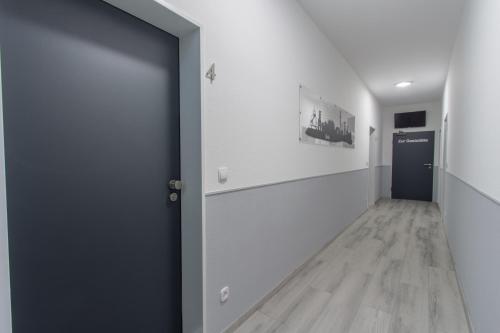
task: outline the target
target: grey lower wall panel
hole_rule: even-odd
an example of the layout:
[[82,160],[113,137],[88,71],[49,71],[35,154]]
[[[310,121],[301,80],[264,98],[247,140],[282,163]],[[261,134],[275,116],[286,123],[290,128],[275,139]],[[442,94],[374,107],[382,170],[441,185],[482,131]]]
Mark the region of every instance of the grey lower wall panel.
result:
[[377,166],[375,172],[375,178],[376,176],[375,183],[375,194],[376,192],[375,202],[381,198],[383,197],[382,192],[382,179],[383,167],[381,166]]
[[391,195],[392,174],[392,167],[387,165],[385,165],[380,168],[382,168],[381,173],[381,196],[384,198],[391,198],[392,194]]
[[453,175],[447,173],[446,178],[445,205],[446,209],[445,222],[449,241],[456,268],[458,278],[463,289],[465,301],[475,333],[490,333],[499,331],[500,301],[500,266],[498,257],[500,253],[500,205]]
[[[392,194],[391,190],[392,180],[392,166],[388,165],[380,166],[381,170],[381,197],[386,198],[391,198]],[[434,165],[433,174],[433,201],[436,202],[438,201],[439,181],[439,167]]]
[[439,174],[440,176],[439,170],[439,166],[434,166],[433,171],[433,202],[438,202],[439,198],[439,192],[438,194],[439,188]]
[[[206,205],[206,333],[220,333],[268,294],[285,278],[324,246],[367,209],[367,198],[368,169],[296,181],[222,194],[207,196]],[[230,300],[226,303],[221,305],[219,293],[224,286],[230,286]]]

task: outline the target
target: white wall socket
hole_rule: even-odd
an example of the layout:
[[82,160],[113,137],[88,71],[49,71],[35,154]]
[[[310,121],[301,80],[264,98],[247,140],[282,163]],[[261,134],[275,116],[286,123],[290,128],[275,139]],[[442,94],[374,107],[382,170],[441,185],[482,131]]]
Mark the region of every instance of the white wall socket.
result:
[[225,303],[229,299],[230,293],[230,289],[227,285],[226,287],[222,288],[220,292],[220,299],[221,303]]

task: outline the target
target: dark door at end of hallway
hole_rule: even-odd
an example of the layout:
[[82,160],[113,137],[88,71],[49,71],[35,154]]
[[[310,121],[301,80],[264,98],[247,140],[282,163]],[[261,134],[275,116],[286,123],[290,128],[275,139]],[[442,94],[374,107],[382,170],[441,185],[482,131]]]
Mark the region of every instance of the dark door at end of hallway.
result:
[[178,39],[99,0],[56,0],[46,1],[0,0],[0,26],[5,132],[13,333],[181,333],[180,202],[169,202],[168,180],[180,177],[179,154],[179,49]]
[[401,199],[425,201],[431,202],[433,198],[434,146],[434,131],[428,131],[424,132],[419,132],[397,133],[393,134],[393,154],[392,177],[392,199]]

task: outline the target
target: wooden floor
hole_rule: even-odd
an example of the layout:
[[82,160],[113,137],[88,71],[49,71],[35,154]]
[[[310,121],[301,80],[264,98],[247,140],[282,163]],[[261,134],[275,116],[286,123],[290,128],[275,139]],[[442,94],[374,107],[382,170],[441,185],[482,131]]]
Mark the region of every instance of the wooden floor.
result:
[[352,333],[383,332],[405,333],[409,332],[422,333],[430,332],[443,333],[454,333],[469,332],[461,296],[457,284],[453,265],[441,221],[440,213],[436,205],[422,202],[395,200],[384,200],[368,211],[324,250],[307,264],[235,331],[239,333],[260,332],[314,332],[327,333],[348,332]]

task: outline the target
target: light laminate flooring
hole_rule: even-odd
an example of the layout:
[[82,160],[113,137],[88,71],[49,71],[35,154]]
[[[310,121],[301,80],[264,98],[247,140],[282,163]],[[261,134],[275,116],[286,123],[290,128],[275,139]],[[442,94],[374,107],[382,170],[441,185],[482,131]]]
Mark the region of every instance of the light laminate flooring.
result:
[[263,305],[235,330],[236,333],[289,333],[307,332],[330,333],[411,333],[469,333],[463,304],[443,227],[439,210],[435,204],[415,201],[395,200],[381,200],[364,214],[326,248],[309,262],[286,283]]

